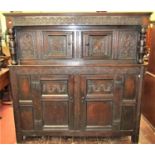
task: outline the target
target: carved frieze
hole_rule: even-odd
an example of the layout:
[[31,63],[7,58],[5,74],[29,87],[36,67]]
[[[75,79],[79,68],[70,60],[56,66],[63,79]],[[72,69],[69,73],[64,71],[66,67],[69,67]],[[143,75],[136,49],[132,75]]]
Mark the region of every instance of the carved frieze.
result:
[[[11,17],[11,19],[13,23],[14,26],[29,25],[137,25],[146,24],[144,23],[144,19],[143,17],[135,16],[98,16],[77,16],[79,15],[73,16],[36,16],[28,16],[24,15],[26,16],[15,16]],[[10,21],[10,18],[9,19]]]

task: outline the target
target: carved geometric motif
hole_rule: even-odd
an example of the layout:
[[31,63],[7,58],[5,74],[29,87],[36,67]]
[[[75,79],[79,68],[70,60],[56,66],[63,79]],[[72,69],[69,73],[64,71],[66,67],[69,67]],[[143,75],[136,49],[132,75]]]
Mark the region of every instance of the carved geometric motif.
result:
[[48,54],[46,55],[51,56],[64,56],[66,55],[67,47],[67,43],[66,36],[59,36],[49,35],[48,38]]
[[119,49],[118,51],[119,55],[118,53],[118,58],[123,59],[136,59],[137,43],[138,36],[136,32],[134,31],[124,31],[123,33],[123,31],[119,33],[119,46],[118,50]]
[[63,81],[59,80],[61,81],[50,81],[50,82],[48,81],[44,81],[42,84],[42,93],[45,94],[67,94],[68,90],[67,85],[67,81]]
[[23,58],[31,58],[35,57],[35,46],[34,37],[34,33],[32,32],[22,32],[21,34],[20,32],[19,43],[20,51],[22,59]]
[[108,58],[111,56],[111,35],[97,35],[99,36],[95,35],[97,36],[94,35],[90,35],[89,42],[90,46],[89,47],[89,56],[99,57],[103,57]]
[[111,94],[113,91],[113,80],[88,80],[87,83],[87,89],[88,87],[87,93],[92,94]]
[[15,26],[28,25],[74,25],[72,24],[81,25],[136,25],[147,24],[146,19],[144,23],[143,16],[128,16],[130,15],[124,16],[119,15],[113,16],[108,16],[110,15],[104,16],[90,16],[92,15],[84,16],[79,16],[78,14],[75,16],[53,16],[55,15],[47,16],[40,16],[42,15],[36,16],[16,16],[12,18],[14,27]]

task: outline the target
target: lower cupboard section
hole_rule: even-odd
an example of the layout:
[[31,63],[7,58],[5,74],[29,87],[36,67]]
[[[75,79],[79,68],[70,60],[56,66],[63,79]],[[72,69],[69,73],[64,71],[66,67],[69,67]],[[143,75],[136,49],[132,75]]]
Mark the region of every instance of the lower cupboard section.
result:
[[141,94],[139,94],[142,82],[140,74],[140,68],[137,67],[133,68],[128,68],[124,67],[120,68],[105,68],[99,67],[91,74],[87,72],[85,67],[85,75],[83,72],[83,68],[76,67],[76,72],[73,74],[69,74],[73,68],[66,68],[67,72],[63,73],[58,67],[56,74],[53,69],[48,69],[47,67],[43,67],[41,71],[39,67],[30,68],[27,66],[19,67],[15,66],[10,68],[11,75],[15,117],[16,130],[18,142],[21,142],[23,136],[42,136],[46,135],[50,136],[101,136],[105,137],[110,136],[116,136],[131,135],[133,144],[138,142],[140,111],[140,100]]

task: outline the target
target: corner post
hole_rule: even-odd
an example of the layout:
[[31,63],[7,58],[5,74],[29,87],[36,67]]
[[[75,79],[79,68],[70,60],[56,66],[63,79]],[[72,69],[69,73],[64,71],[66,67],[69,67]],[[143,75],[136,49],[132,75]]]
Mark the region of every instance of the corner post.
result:
[[146,41],[146,27],[144,26],[142,26],[140,34],[140,42],[139,49],[138,58],[138,62],[139,64],[143,64],[144,63],[144,59],[143,59],[145,54],[147,54]]
[[17,65],[16,53],[15,48],[15,42],[14,29],[12,28],[8,28],[9,40],[9,47],[11,55],[12,60],[11,64],[12,62],[12,65]]

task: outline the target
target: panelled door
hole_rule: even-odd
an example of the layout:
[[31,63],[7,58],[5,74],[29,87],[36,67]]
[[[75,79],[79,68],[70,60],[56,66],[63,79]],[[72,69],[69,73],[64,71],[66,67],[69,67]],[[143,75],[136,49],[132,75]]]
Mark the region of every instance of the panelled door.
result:
[[67,130],[72,129],[73,125],[73,117],[74,113],[73,108],[73,76],[69,75],[25,75],[19,74],[18,77],[18,89],[20,93],[19,92],[18,98],[19,106],[20,112],[19,110],[20,127],[21,129],[26,131],[27,130]]
[[112,35],[115,35],[113,31],[105,30],[103,31],[85,31],[82,33],[83,43],[83,54],[82,54],[84,59],[112,59],[113,43],[114,42],[113,39]]
[[120,127],[120,107],[122,95],[122,84],[123,80],[122,76],[102,75],[82,75],[81,78],[81,102],[82,112],[81,119],[82,129],[85,130],[101,130],[105,129],[106,130],[119,129]]
[[60,59],[72,58],[73,54],[73,32],[65,31],[43,31],[43,49],[42,58],[45,59]]
[[41,93],[42,114],[43,122],[43,128],[51,130],[52,129],[72,129],[73,125],[73,114],[74,116],[73,109],[73,76],[69,75],[44,75],[40,77]]

